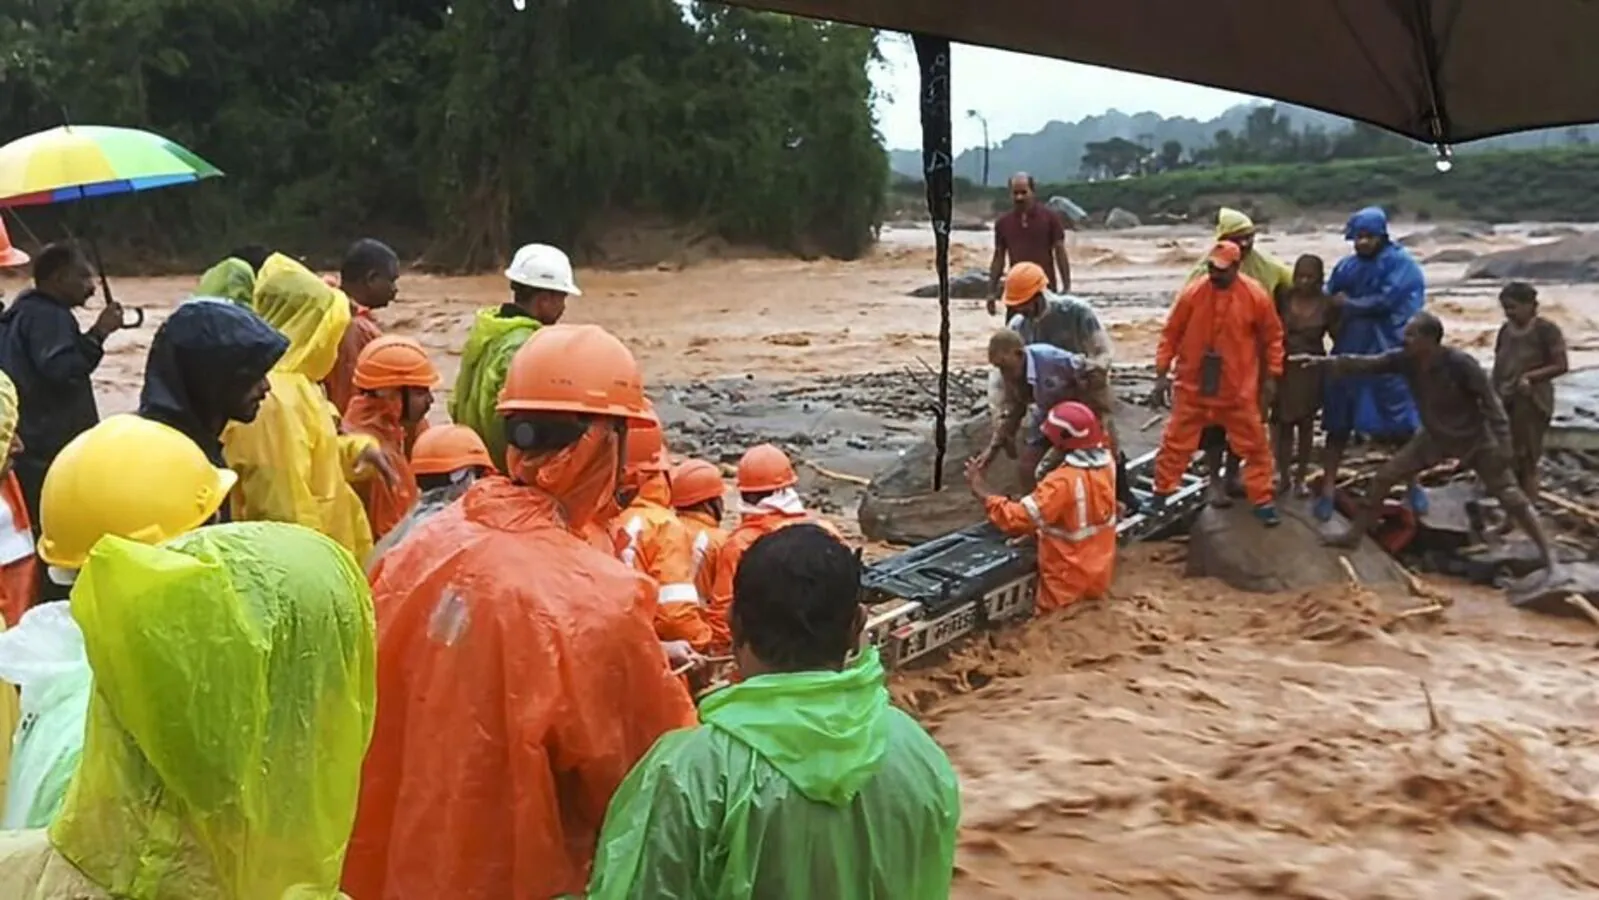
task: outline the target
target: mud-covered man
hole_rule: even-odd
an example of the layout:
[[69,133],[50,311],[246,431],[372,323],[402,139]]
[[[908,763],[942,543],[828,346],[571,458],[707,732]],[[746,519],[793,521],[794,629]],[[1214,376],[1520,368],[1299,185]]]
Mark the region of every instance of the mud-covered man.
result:
[[1067,294],[1071,287],[1071,272],[1065,244],[1065,226],[1061,217],[1046,205],[1037,201],[1035,180],[1030,174],[1019,172],[1010,179],[1009,185],[1014,209],[997,219],[994,226],[994,250],[990,268],[990,293],[986,308],[990,315],[997,315],[1003,280],[1008,267],[1030,261],[1043,269],[1050,291]]
[[1443,323],[1429,311],[1417,312],[1404,327],[1402,347],[1378,355],[1292,356],[1290,364],[1323,367],[1332,375],[1395,375],[1403,378],[1416,405],[1421,426],[1414,436],[1376,472],[1370,491],[1351,527],[1326,539],[1331,546],[1354,547],[1374,524],[1382,501],[1394,486],[1446,461],[1455,460],[1475,471],[1486,492],[1493,496],[1536,545],[1546,572],[1553,566],[1550,544],[1530,500],[1517,484],[1512,472],[1510,424],[1502,402],[1481,365],[1467,352],[1443,345]]

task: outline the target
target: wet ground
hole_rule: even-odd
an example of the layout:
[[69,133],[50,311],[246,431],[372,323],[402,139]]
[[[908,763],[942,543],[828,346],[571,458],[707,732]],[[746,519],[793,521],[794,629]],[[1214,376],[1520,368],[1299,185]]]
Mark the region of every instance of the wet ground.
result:
[[[1374,596],[1344,584],[1300,595],[1242,595],[1210,582],[1181,580],[1182,545],[1134,547],[1123,559],[1113,597],[972,646],[942,666],[897,678],[896,693],[928,722],[962,774],[964,811],[956,897],[1563,898],[1599,892],[1599,694],[1591,675],[1599,629],[1581,621],[1547,619],[1511,610],[1495,592],[1449,585],[1460,601],[1444,614],[1394,621],[1416,598]],[[668,425],[673,449],[731,464],[750,443],[773,439],[794,449],[810,499],[852,530],[858,483],[928,432],[938,330],[936,302],[905,295],[931,279],[926,231],[889,228],[877,254],[856,263],[747,259],[624,273],[582,272],[568,320],[603,324],[634,347]],[[1169,297],[1209,241],[1197,228],[1072,235],[1076,288],[1100,309],[1125,364],[1149,361]],[[434,350],[450,384],[473,311],[504,299],[503,279],[406,276],[397,305],[377,314],[387,329],[416,335]],[[189,279],[114,280],[120,300],[151,309],[150,328],[112,337],[97,379],[104,413],[133,408],[153,325],[193,284]],[[1499,322],[1495,285],[1462,282],[1463,263],[1428,265],[1434,303],[1454,340],[1486,353]],[[1599,290],[1591,285],[1545,285],[1545,312],[1565,326],[1576,366],[1599,362]],[[982,349],[996,321],[971,300],[953,303],[956,408],[980,406]],[[1334,259],[1345,247],[1334,228],[1262,237],[1262,245],[1290,260],[1303,251]],[[1527,243],[1530,225],[1418,248],[1423,258],[1441,249],[1493,250]],[[987,267],[987,236],[959,232],[953,268]]]

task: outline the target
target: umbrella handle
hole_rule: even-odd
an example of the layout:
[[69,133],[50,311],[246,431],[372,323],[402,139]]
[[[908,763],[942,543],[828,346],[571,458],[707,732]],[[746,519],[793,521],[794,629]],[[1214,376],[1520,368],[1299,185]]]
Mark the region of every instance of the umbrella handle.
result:
[[[122,328],[127,329],[135,329],[144,326],[145,314],[143,309],[138,307],[125,307],[123,310],[124,314],[123,319]],[[130,323],[127,317],[128,312],[134,314],[134,320]]]

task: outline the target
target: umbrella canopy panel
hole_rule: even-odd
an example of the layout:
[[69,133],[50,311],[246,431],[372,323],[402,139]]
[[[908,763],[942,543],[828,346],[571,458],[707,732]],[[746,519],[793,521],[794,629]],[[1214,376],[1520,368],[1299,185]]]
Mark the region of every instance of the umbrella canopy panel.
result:
[[1599,3],[1592,0],[1521,0],[1512,4],[1475,0],[1241,0],[1199,5],[1178,0],[1119,0],[1113,3],[1053,0],[725,0],[735,5],[928,35],[1186,81],[1272,98],[1365,121],[1434,145],[1447,145],[1519,130],[1599,122],[1599,55],[1592,46],[1599,29]]
[[0,206],[14,207],[47,204],[165,187],[222,175],[220,170],[189,150],[158,135],[134,129],[87,125],[59,127],[20,138],[0,147]]

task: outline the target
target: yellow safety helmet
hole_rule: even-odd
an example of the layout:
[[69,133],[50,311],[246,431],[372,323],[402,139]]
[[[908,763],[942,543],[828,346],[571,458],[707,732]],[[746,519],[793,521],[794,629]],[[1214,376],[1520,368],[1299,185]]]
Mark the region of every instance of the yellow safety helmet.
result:
[[199,527],[214,516],[238,480],[234,471],[214,467],[199,446],[181,432],[162,424],[134,415],[114,415],[76,437],[57,455],[46,475],[40,501],[41,535],[37,554],[51,567],[73,570],[82,567],[95,543],[108,534],[155,545]]

